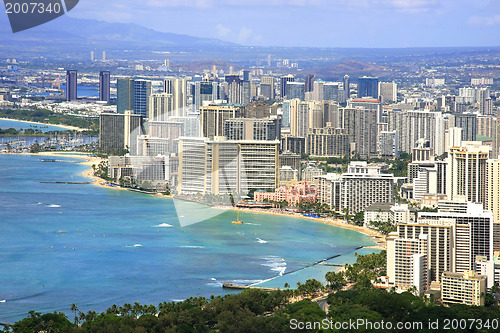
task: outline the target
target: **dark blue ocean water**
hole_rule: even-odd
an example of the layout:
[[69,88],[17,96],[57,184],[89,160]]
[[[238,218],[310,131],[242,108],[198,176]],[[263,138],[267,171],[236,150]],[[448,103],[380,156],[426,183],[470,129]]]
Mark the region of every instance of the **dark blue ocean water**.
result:
[[[131,192],[96,187],[92,185],[69,185],[40,183],[55,181],[86,181],[80,174],[87,168],[79,164],[59,162],[43,163],[37,156],[0,155],[0,322],[11,323],[26,316],[28,311],[48,312],[59,311],[68,313],[72,303],[77,303],[81,311],[95,310],[102,311],[114,304],[121,305],[126,302],[153,303],[185,299],[191,296],[206,296],[224,294],[221,283],[229,280],[239,283],[260,282],[335,255],[342,255],[330,262],[343,263],[354,261],[354,252],[366,253],[374,250],[354,250],[360,245],[374,245],[370,237],[356,232],[298,219],[241,213],[240,217],[246,224],[234,226],[235,212],[226,212],[193,225],[180,227],[172,200]],[[263,284],[282,288],[285,282],[292,285],[312,277],[321,279],[332,267],[317,266],[292,274],[281,276]]]

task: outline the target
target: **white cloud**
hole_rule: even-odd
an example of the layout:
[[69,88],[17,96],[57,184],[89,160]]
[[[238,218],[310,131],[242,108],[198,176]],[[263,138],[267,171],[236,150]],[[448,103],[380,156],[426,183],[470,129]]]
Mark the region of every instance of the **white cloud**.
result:
[[247,27],[242,27],[238,30],[234,30],[219,23],[215,26],[216,36],[218,38],[229,41],[234,42],[245,45],[251,45],[260,42],[263,37],[256,33],[251,29]]
[[416,11],[420,12],[421,11],[426,11],[433,7],[437,6],[437,1],[435,0],[391,0],[392,5],[398,9],[402,10],[403,11],[409,11],[411,12]]
[[221,24],[217,24],[215,28],[216,30],[217,36],[221,38],[225,38],[231,33],[231,29],[228,28]]
[[493,26],[500,25],[500,15],[489,16],[471,16],[468,21],[469,24],[477,26],[484,26],[489,27]]

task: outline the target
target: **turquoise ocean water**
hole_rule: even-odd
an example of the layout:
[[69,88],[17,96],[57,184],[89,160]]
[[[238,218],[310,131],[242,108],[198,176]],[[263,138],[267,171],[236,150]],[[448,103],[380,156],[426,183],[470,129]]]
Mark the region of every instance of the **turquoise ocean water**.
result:
[[69,314],[70,304],[77,303],[81,311],[102,311],[113,304],[134,303],[157,304],[164,301],[182,300],[192,296],[208,296],[228,293],[221,286],[222,282],[255,283],[272,287],[283,287],[284,283],[292,285],[312,277],[323,280],[326,272],[335,268],[319,265],[288,274],[323,259],[340,255],[329,263],[344,264],[355,260],[354,253],[370,253],[372,249],[355,250],[360,246],[374,244],[371,238],[364,234],[298,219],[243,213],[239,216],[246,224],[233,226],[235,212],[226,212],[193,225],[181,228],[172,200],[136,193],[96,187],[92,185],[66,185],[40,182],[65,181],[86,181],[80,174],[88,167],[77,164],[61,162],[43,163],[37,156],[0,155],[0,288],[0,322],[11,323],[26,316],[31,309],[40,312],[62,311]]
[[0,119],[0,128],[4,129],[13,128],[17,130],[24,129],[39,129],[43,132],[52,131],[61,131],[68,130],[61,127],[53,125],[44,125],[40,124],[17,121],[6,120]]

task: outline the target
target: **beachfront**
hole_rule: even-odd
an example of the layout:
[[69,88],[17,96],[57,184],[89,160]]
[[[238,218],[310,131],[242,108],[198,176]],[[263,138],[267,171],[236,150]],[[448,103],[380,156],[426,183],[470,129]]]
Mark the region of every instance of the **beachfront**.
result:
[[[372,237],[378,244],[377,246],[373,246],[373,248],[382,249],[386,249],[386,244],[385,235],[377,231],[359,226],[352,225],[345,222],[344,220],[328,218],[324,218],[306,217],[299,213],[296,213],[274,208],[270,209],[250,208],[239,208],[240,211],[255,214],[263,214],[286,217],[296,218],[321,223],[332,226],[356,231]],[[25,153],[25,155],[32,155],[56,157],[66,157],[85,160],[78,163],[90,167],[81,174],[83,176],[91,180],[93,185],[105,188],[117,190],[127,190],[129,189],[117,186],[110,186],[110,184],[104,180],[94,175],[92,166],[100,163],[105,160],[99,157],[90,156],[83,153],[75,152],[61,154],[57,152],[41,152],[39,153]],[[224,206],[215,206],[214,209],[237,210],[236,208]],[[172,196],[168,196],[159,194],[154,194],[155,196],[165,198],[172,199]]]
[[50,124],[38,122],[28,121],[24,120],[20,120],[8,118],[0,117],[0,120],[3,120],[17,122],[22,123],[33,124],[41,126],[53,126],[62,128],[68,130],[79,131],[83,131],[88,130],[90,129],[81,128],[67,125],[55,124]]
[[271,209],[249,208],[238,208],[223,206],[216,206],[215,209],[221,209],[237,211],[238,209],[242,212],[257,214],[264,214],[278,216],[289,217],[312,221],[355,231],[365,234],[372,237],[379,245],[371,247],[369,248],[386,249],[386,242],[385,235],[377,231],[359,226],[351,225],[340,219],[307,217],[303,215],[303,214],[285,211],[280,209],[273,208]]
[[[263,214],[286,217],[296,218],[321,223],[332,226],[356,231],[372,237],[378,244],[377,246],[373,246],[373,248],[382,249],[386,249],[386,242],[385,235],[377,231],[359,226],[346,223],[345,221],[340,219],[324,218],[306,217],[299,213],[296,213],[274,208],[270,209],[250,208],[238,208],[243,212],[258,214]],[[96,186],[119,190],[127,190],[129,189],[117,186],[110,187],[106,181],[94,175],[93,172],[92,165],[97,165],[104,160],[101,158],[76,153],[73,155],[64,154],[65,157],[84,159],[86,160],[79,164],[91,167],[82,173],[82,176],[92,180],[92,184]],[[56,152],[44,152],[37,155],[50,156],[62,156]],[[213,209],[236,210],[236,208],[224,206],[217,206]],[[154,194],[156,196],[170,199],[173,197],[159,194]]]

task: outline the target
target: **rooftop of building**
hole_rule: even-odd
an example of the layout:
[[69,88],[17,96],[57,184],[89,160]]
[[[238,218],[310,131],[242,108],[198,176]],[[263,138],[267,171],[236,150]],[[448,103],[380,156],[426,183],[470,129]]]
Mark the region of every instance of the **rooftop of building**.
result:
[[386,202],[379,202],[371,205],[366,208],[365,211],[371,211],[380,212],[378,211],[385,212],[389,212],[394,203]]

